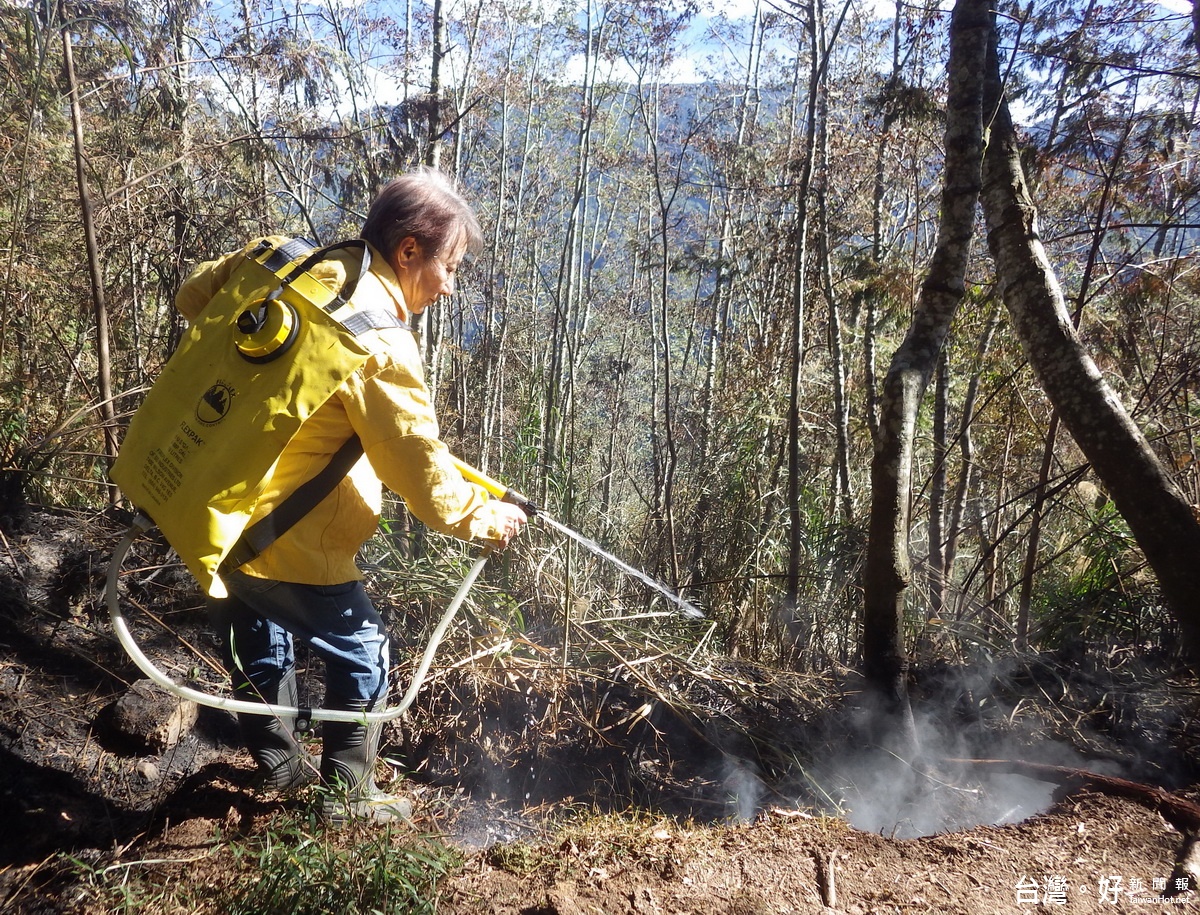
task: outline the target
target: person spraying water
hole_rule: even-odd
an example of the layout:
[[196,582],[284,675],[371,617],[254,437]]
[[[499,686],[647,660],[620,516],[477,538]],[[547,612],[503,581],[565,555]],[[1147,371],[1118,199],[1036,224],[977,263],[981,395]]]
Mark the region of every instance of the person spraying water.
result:
[[[324,249],[273,236],[198,267],[182,286],[175,302],[191,327],[131,423],[110,475],[140,510],[154,521],[206,591],[237,700],[267,713],[238,712],[244,740],[269,788],[292,789],[317,781],[329,788],[320,812],[334,822],[360,817],[381,823],[410,815],[410,801],[377,788],[373,774],[382,727],[369,717],[387,704],[390,640],[355,563],[356,553],[377,528],[384,485],[402,497],[412,513],[433,530],[502,550],[528,520],[524,510],[463,479],[442,441],[420,353],[407,322],[454,289],[455,272],[467,252],[480,246],[483,236],[471,208],[442,174],[423,168],[388,183],[373,202],[358,240]],[[326,664],[325,708],[346,714],[324,723],[321,760],[311,759],[295,739],[295,717],[272,712],[297,707],[293,638],[303,639]]]
[[[410,815],[411,803],[376,787],[373,771],[383,724],[410,705],[442,635],[492,550],[506,548],[532,516],[600,556],[697,619],[702,611],[661,584],[537,508],[530,501],[453,457],[443,443],[409,320],[454,290],[454,275],[463,257],[482,237],[472,210],[439,172],[423,169],[390,182],[372,205],[359,239],[319,249],[300,241],[271,236],[197,268],[180,289],[176,302],[190,329],[131,423],[110,476],[139,509],[139,520],[113,556],[107,592],[114,628],[130,656],[158,684],[188,699],[236,712],[245,742],[268,788],[290,790],[318,781],[329,789],[320,811],[333,822],[358,817],[383,822]],[[412,513],[432,529],[486,546],[446,612],[399,707],[386,708],[391,640],[365,589],[354,556],[378,525],[383,485],[400,495]],[[119,609],[120,559],[135,536],[156,524],[206,592],[233,687],[233,699],[214,698],[175,684],[140,652]],[[324,708],[299,709],[292,638],[301,638],[326,664]],[[323,720],[323,753],[312,759],[294,737],[303,717]]]

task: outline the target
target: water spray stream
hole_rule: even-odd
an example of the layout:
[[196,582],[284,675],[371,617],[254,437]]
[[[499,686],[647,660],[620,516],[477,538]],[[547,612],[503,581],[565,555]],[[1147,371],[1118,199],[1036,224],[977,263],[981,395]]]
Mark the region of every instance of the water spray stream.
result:
[[666,586],[605,550],[593,541],[541,511],[538,515],[542,522],[570,538],[596,555],[612,564],[626,574],[634,578],[672,602],[688,617],[700,619],[704,617],[704,613],[692,604],[672,591]]
[[606,551],[597,543],[553,518],[525,496],[497,481],[455,457],[455,463],[464,478],[482,487],[497,498],[517,505],[531,517],[538,517],[546,524],[563,534],[594,554],[612,564],[624,573],[641,582],[673,603],[689,618],[704,619],[704,613],[692,604],[673,592],[665,585]]

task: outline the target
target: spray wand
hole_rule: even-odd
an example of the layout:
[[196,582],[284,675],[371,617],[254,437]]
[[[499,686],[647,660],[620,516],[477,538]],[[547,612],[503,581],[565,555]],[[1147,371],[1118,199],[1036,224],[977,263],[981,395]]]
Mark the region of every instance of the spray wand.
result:
[[692,604],[673,592],[668,587],[603,549],[600,545],[558,521],[525,496],[497,481],[455,457],[454,461],[463,478],[481,487],[497,498],[515,505],[531,517],[538,517],[544,523],[570,538],[589,551],[612,564],[626,574],[636,579],[674,603],[684,614],[692,618],[704,618],[703,612]]
[[520,508],[531,518],[542,514],[541,509],[525,496],[490,477],[456,457],[451,457],[464,479],[481,487],[500,500],[513,504]]

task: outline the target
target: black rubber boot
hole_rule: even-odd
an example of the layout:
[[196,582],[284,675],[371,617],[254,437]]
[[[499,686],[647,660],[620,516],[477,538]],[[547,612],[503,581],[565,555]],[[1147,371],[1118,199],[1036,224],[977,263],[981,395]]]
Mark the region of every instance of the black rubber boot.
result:
[[[320,759],[309,754],[294,738],[296,722],[295,716],[279,716],[239,713],[238,717],[244,743],[260,769],[262,789],[278,791],[294,791],[316,782],[319,777]],[[273,690],[270,686],[257,688],[245,683],[233,691],[238,698],[275,705],[297,707],[298,695],[294,671],[288,671]]]
[[364,819],[382,823],[408,820],[412,813],[412,803],[405,798],[383,792],[375,783],[374,772],[382,726],[353,722],[324,721],[323,726],[323,749],[320,773],[322,781],[328,792],[322,802],[321,815],[330,822],[340,823],[353,819]]

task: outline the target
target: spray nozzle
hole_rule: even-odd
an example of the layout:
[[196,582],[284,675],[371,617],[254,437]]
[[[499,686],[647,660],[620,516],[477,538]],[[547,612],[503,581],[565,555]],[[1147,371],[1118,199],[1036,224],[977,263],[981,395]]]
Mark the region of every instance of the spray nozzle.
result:
[[457,458],[453,457],[454,462],[459,471],[466,480],[480,486],[497,498],[515,505],[523,510],[530,518],[539,513],[539,508],[525,496],[488,476]]

